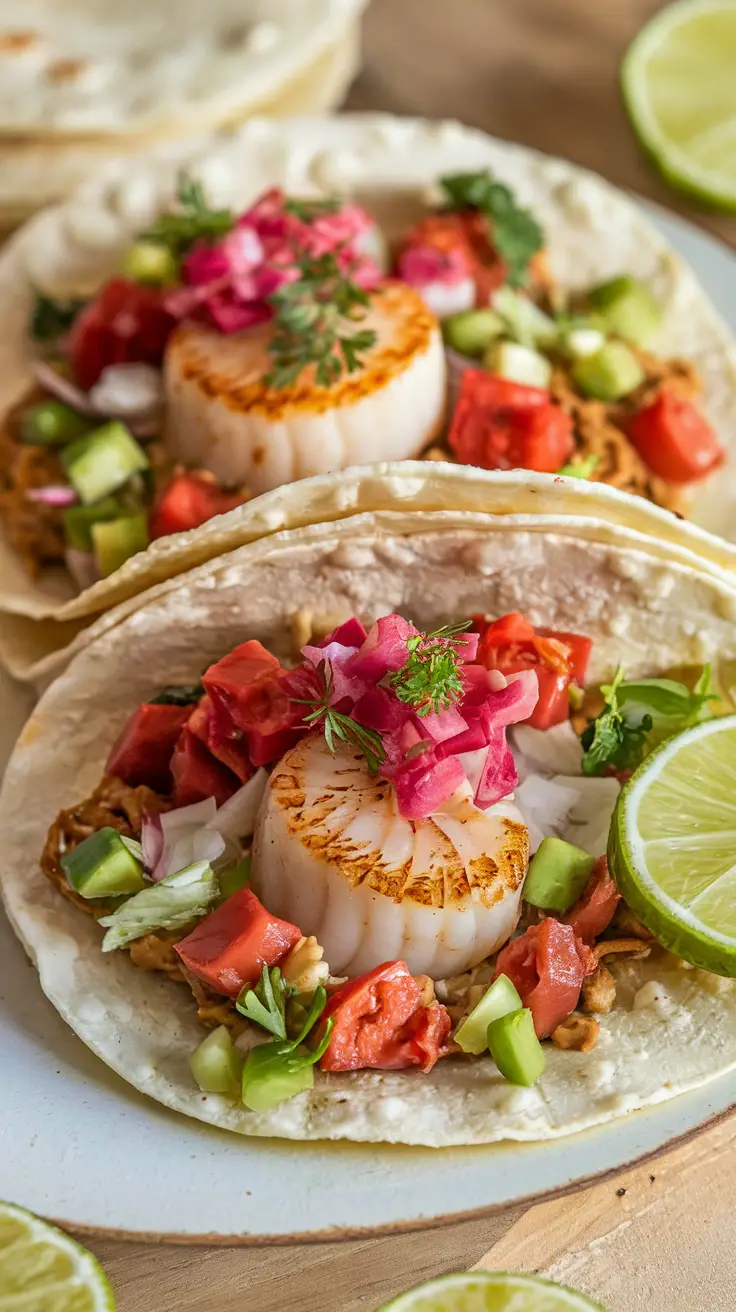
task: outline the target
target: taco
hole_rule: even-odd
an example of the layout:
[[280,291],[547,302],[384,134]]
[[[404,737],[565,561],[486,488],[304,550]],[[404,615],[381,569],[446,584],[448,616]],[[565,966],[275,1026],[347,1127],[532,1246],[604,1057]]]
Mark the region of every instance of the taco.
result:
[[[736,392],[729,336],[688,271],[629,202],[594,176],[454,125],[368,116],[253,123],[229,139],[103,170],[77,197],[28,224],[0,260],[9,305],[0,377],[0,397],[9,405],[1,445],[2,608],[29,618],[82,619],[197,561],[205,542],[214,548],[232,507],[305,476],[367,462],[418,457],[503,469],[521,466],[613,486],[680,513],[689,508],[696,485],[704,490],[695,517],[727,534],[729,424]],[[181,538],[215,517],[213,535]]]
[[[736,956],[730,874],[734,865],[732,759],[736,597],[733,576],[701,555],[601,523],[566,515],[566,485],[537,476],[546,509],[535,516],[394,507],[284,531],[240,547],[150,591],[134,613],[115,612],[44,695],[14,750],[0,798],[3,900],[49,998],[85,1043],[136,1087],[170,1107],[240,1133],[444,1145],[544,1138],[569,1133],[708,1082],[736,1065]],[[477,474],[490,500],[513,476]]]

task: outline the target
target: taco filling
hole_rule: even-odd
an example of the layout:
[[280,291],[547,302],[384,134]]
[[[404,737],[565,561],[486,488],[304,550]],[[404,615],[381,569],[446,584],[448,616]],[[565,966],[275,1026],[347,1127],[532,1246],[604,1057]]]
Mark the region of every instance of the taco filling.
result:
[[625,273],[572,295],[552,277],[544,249],[543,216],[530,213],[487,171],[440,178],[438,205],[390,243],[365,208],[335,198],[305,199],[269,189],[242,214],[210,208],[199,183],[183,177],[176,206],[130,247],[115,274],[92,298],[37,298],[30,327],[38,388],[6,417],[0,440],[0,513],[7,538],[34,575],[47,566],[63,564],[80,590],[109,575],[155,539],[194,528],[262,492],[315,473],[376,461],[425,456],[493,469],[523,468],[603,481],[678,511],[686,509],[690,487],[723,462],[723,447],[698,405],[700,382],[692,364],[651,353],[663,313],[649,288]]
[[[314,1087],[315,1072],[407,1071],[422,1079],[439,1063],[492,1063],[509,1085],[532,1086],[544,1072],[549,1047],[586,1054],[598,1044],[602,1019],[620,1008],[667,1007],[667,987],[656,982],[657,961],[668,978],[673,950],[684,969],[707,966],[725,976],[736,970],[724,948],[706,957],[699,940],[642,896],[621,836],[623,803],[638,797],[655,748],[670,755],[717,721],[708,667],[685,682],[669,677],[627,680],[622,670],[601,689],[587,683],[593,641],[587,635],[536,626],[517,612],[494,619],[480,614],[424,633],[399,614],[383,615],[367,630],[353,618],[325,633],[295,624],[302,648],[289,669],[256,640],[246,641],[207,668],[198,685],[168,687],[135,710],[109,751],[104,777],[89,798],[59,814],[49,832],[40,864],[58,891],[100,922],[102,953],[127,952],[134,967],[163,974],[191,991],[198,1017],[210,1031],[191,1055],[192,1084],[263,1114]],[[714,846],[696,804],[686,803],[675,823],[662,814],[651,852],[677,840]],[[692,857],[693,902],[712,897],[725,875],[708,884],[703,863]],[[634,962],[652,960],[653,976],[637,990]]]

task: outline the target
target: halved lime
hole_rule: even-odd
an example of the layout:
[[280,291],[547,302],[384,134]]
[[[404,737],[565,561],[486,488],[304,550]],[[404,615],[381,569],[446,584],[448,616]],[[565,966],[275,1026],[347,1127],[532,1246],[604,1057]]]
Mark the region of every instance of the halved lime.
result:
[[603,1312],[599,1305],[571,1290],[535,1276],[484,1272],[479,1271],[446,1275],[416,1287],[383,1306],[378,1312]]
[[621,68],[622,94],[635,132],[669,182],[705,201],[728,210],[736,209],[736,0],[680,0],[660,11],[642,30],[628,49]]
[[736,714],[707,721],[663,743],[637,770],[620,794],[614,815],[608,849],[609,866],[626,902],[663,945],[686,960],[721,975],[736,976]]
[[11,1204],[0,1202],[0,1312],[114,1312],[115,1302],[111,1288],[100,1266],[92,1254],[59,1230],[24,1210]]

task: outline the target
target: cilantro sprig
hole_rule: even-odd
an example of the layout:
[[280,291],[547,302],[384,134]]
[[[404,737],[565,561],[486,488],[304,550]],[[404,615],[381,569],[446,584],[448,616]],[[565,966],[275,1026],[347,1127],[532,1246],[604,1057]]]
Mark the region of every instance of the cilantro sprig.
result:
[[490,238],[495,249],[508,266],[508,283],[512,288],[525,285],[530,260],[543,246],[542,229],[530,211],[518,205],[510,189],[495,179],[488,169],[476,172],[447,175],[439,180],[450,208],[476,209],[485,215],[491,227]]
[[320,686],[319,695],[313,699],[292,699],[297,702],[312,707],[311,711],[304,716],[304,723],[311,728],[321,727],[329,750],[334,755],[337,749],[337,741],[355,746],[363,753],[371,773],[376,775],[385,757],[385,751],[380,733],[364,726],[329,705],[335,684],[330,661],[324,660],[319,665],[317,675]]
[[150,230],[141,234],[139,239],[166,246],[177,260],[184,256],[196,242],[201,241],[213,244],[233,228],[236,220],[232,211],[228,209],[211,209],[208,204],[201,183],[182,172],[178,177],[177,198],[177,208],[162,215]]
[[706,665],[691,692],[684,683],[674,680],[659,678],[625,681],[623,667],[618,667],[612,683],[601,687],[605,702],[605,707],[580,736],[583,752],[582,771],[584,775],[597,775],[610,768],[619,771],[634,770],[660,742],[674,734],[681,732],[711,715],[710,703],[718,699],[712,690],[710,666]]
[[82,299],[60,299],[52,298],[36,293],[31,314],[30,329],[32,338],[37,341],[52,341],[61,336],[69,330],[87,302]]
[[352,325],[363,320],[370,303],[369,296],[341,269],[335,251],[316,257],[304,255],[294,261],[300,274],[297,280],[283,285],[270,298],[274,311],[275,330],[268,347],[274,366],[265,378],[266,385],[279,389],[289,386],[307,366],[314,365],[316,381],[320,386],[330,387],[346,373],[352,373],[364,366],[364,354],[376,343],[376,333],[370,330],[351,331]]
[[329,1043],[334,1022],[333,1018],[328,1018],[321,1038],[312,1050],[303,1046],[323,1013],[328,997],[323,986],[317,986],[299,1034],[294,1039],[276,1038],[251,1049],[244,1066],[242,1077],[242,1094],[244,1105],[254,1111],[263,1112],[314,1086],[313,1068],[325,1051]]
[[285,983],[278,967],[274,967],[270,971],[264,963],[261,978],[255,988],[243,987],[236,1001],[236,1008],[244,1016],[280,1039],[286,1039],[285,1003],[292,991]]
[[292,197],[285,200],[283,204],[284,212],[291,214],[302,222],[308,224],[321,217],[336,213],[340,210],[342,203],[338,198],[306,198]]
[[460,699],[465,691],[458,667],[459,659],[459,638],[470,626],[471,620],[460,624],[448,625],[426,634],[418,634],[407,639],[408,658],[405,665],[391,675],[389,681],[397,698],[414,709],[420,717],[445,709]]

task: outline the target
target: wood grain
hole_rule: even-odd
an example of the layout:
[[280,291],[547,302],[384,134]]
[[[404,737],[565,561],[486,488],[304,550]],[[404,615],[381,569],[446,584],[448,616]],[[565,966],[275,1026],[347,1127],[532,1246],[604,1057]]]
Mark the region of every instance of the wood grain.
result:
[[[473,1266],[541,1270],[578,1286],[619,1312],[733,1312],[736,1277],[736,1247],[730,1200],[736,1164],[736,1121],[729,1121],[651,1166],[635,1168],[620,1179],[530,1210],[396,1238],[270,1250],[181,1249],[109,1242],[92,1244],[110,1275],[121,1312],[276,1312],[296,1308],[301,1312],[368,1312],[402,1289],[441,1272]],[[736,221],[701,213],[669,192],[647,165],[626,122],[618,91],[617,72],[622,52],[640,26],[660,6],[656,0],[616,0],[608,5],[587,0],[374,0],[366,21],[366,66],[349,99],[349,107],[458,118],[509,139],[567,157],[691,217],[736,245]]]

